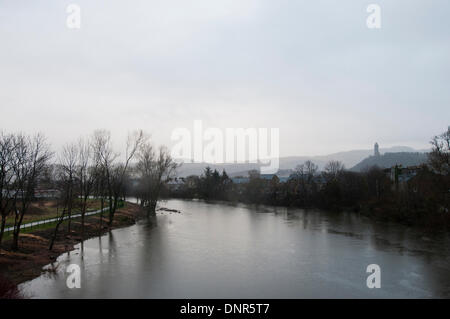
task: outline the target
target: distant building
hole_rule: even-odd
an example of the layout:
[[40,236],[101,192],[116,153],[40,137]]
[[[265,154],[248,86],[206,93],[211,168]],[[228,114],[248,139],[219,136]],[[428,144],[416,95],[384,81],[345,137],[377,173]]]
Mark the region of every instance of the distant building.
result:
[[230,179],[232,180],[232,182],[236,184],[240,184],[247,183],[249,182],[249,178],[247,177],[234,177]]
[[[60,190],[54,189],[36,189],[34,192],[34,199],[53,199],[60,198],[61,194]],[[27,191],[22,191],[18,189],[13,189],[8,192],[9,191],[3,190],[2,196],[12,198],[15,196],[19,199],[27,195]]]
[[61,194],[61,193],[59,190],[55,189],[36,189],[34,193],[34,197],[37,199],[53,199],[60,198]]
[[276,174],[260,174],[260,178],[263,179],[268,180],[272,180],[275,175],[276,177]]
[[403,167],[400,165],[396,165],[388,169],[384,170],[388,172],[389,172],[390,180],[394,183],[394,187],[398,187],[403,188],[409,180],[415,176],[422,170],[423,170],[423,166],[413,166]]
[[[275,177],[277,177],[279,182],[282,183],[288,182],[287,181],[291,178],[288,176],[279,176],[276,174],[260,174],[259,177],[260,179],[267,180],[271,180]],[[235,177],[231,178],[232,182],[236,184],[242,184],[247,183],[251,180],[250,179],[249,177],[245,177],[239,176],[240,177]]]
[[277,174],[261,174],[260,177],[261,179],[268,180],[272,180],[275,176],[277,177],[279,182],[282,183],[283,183],[287,182],[290,178],[290,176],[280,176]]
[[167,187],[171,190],[177,190],[181,188],[184,184],[185,182],[184,178],[174,178],[176,179],[172,179],[168,182],[167,183]]
[[379,147],[378,143],[376,142],[374,146],[374,156],[378,157],[380,156]]

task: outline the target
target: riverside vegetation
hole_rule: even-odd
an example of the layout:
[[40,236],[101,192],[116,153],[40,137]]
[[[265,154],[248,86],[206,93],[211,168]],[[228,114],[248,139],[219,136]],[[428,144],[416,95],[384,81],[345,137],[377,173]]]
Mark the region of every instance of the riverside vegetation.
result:
[[417,174],[406,182],[400,185],[393,182],[387,171],[375,166],[368,168],[362,172],[357,172],[346,170],[343,164],[337,161],[330,161],[320,173],[317,165],[310,161],[298,166],[287,182],[281,182],[275,174],[271,179],[262,178],[258,171],[250,171],[248,182],[244,183],[233,183],[225,171],[220,173],[207,167],[201,176],[188,176],[175,188],[167,188],[164,193],[167,197],[184,198],[197,198],[207,200],[220,200],[246,203],[288,206],[308,208],[315,207],[336,210],[352,210],[379,219],[393,221],[411,225],[420,225],[434,230],[439,229],[448,229],[450,225],[450,214],[449,210],[450,196],[449,156],[450,152],[450,130],[432,139],[432,150],[428,155],[428,161],[419,169]]
[[[98,235],[113,228],[128,225],[134,221],[139,212],[144,210],[149,214],[154,212],[162,185],[170,179],[176,166],[165,146],[155,149],[146,134],[141,130],[129,134],[123,153],[114,150],[110,132],[103,130],[97,130],[91,135],[65,145],[60,153],[54,154],[42,133],[32,136],[21,133],[0,133],[0,212],[1,216],[0,239],[0,265],[3,274],[10,274],[9,278],[0,277],[1,297],[17,297],[14,284],[30,277],[20,270],[34,264],[31,272],[52,260],[59,252],[71,249],[74,244],[94,235]],[[132,175],[137,179],[141,193],[141,206],[128,204],[124,207],[124,201]],[[25,223],[36,219],[56,216],[56,222],[49,224],[45,224],[30,232],[22,227]],[[98,216],[85,214],[94,206],[101,211]],[[54,198],[53,203],[42,201],[47,198]],[[14,276],[17,271],[21,274],[19,279]],[[12,232],[6,232],[7,227],[12,227]],[[81,215],[76,219],[71,217],[76,214]],[[53,216],[49,209],[53,204]]]

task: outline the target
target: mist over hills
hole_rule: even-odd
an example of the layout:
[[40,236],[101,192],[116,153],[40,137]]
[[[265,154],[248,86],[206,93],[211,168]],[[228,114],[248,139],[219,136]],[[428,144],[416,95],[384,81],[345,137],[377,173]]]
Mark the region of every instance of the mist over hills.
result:
[[[291,169],[292,169],[308,160],[310,160],[319,166],[319,170],[323,169],[327,162],[334,160],[340,161],[344,164],[346,168],[350,168],[353,170],[360,168],[359,164],[364,160],[371,157],[374,153],[373,149],[367,149],[365,150],[355,150],[339,152],[327,155],[313,156],[299,156],[281,157],[280,160],[279,167],[281,175],[288,175]],[[221,172],[225,170],[229,176],[237,176],[241,175],[245,176],[249,170],[259,169],[260,164],[256,163],[239,163],[221,164],[199,163],[192,163],[184,162],[177,170],[177,177],[185,177],[191,175],[201,175],[206,167],[208,166]],[[384,148],[380,148],[380,153],[413,154],[421,154],[424,157],[418,157],[420,160],[427,156],[423,154],[429,150],[416,150],[410,147],[404,146],[393,146],[395,147]],[[412,163],[416,163],[417,158],[411,160]],[[386,163],[389,163],[388,159]],[[360,165],[365,165],[366,163]]]

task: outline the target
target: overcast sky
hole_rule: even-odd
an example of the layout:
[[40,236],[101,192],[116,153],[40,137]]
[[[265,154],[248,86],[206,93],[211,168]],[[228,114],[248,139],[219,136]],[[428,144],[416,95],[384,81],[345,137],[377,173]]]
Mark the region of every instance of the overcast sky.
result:
[[[280,128],[280,155],[316,155],[361,148],[370,149],[376,140],[383,147],[397,145],[426,148],[431,137],[444,131],[450,123],[450,2],[446,0],[345,1],[223,0],[163,0],[159,1],[73,0],[0,0],[0,128],[9,131],[44,132],[56,148],[98,128],[110,129],[117,141],[124,140],[128,130],[140,128],[150,132],[156,144],[171,145],[171,133],[177,126],[192,129],[194,119],[203,120],[204,126],[221,128],[254,127]],[[71,2],[81,6],[81,30],[68,29],[66,8]],[[367,5],[377,2],[381,7],[381,29],[367,29]]]

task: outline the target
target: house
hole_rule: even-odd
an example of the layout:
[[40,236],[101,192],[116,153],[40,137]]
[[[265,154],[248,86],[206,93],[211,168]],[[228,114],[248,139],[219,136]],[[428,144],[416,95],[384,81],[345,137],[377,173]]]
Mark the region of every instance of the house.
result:
[[34,193],[34,197],[37,199],[50,199],[59,198],[61,194],[61,193],[59,190],[55,189],[36,189]]
[[249,181],[249,177],[245,177],[239,176],[240,177],[235,177],[231,178],[232,182],[236,184],[241,184],[250,182]]
[[422,166],[415,166],[403,167],[400,165],[396,165],[390,168],[390,179],[395,183],[404,183],[411,179],[413,177],[417,175],[419,171],[423,170]]
[[176,190],[180,189],[181,186],[185,184],[184,178],[180,178],[176,177],[178,178],[172,179],[167,183],[167,187],[171,190]]
[[400,188],[404,188],[406,184],[410,179],[414,177],[422,170],[423,170],[423,166],[413,166],[403,167],[400,165],[396,165],[388,169],[384,170],[385,172],[389,174],[390,179],[393,184],[393,188],[398,189],[400,186]]
[[[278,179],[280,183],[284,183],[288,181],[291,178],[288,176],[279,176],[276,174],[260,174],[259,177],[260,179],[267,180],[271,180],[276,176]],[[248,183],[250,179],[251,178],[247,177],[237,176],[239,177],[235,177],[231,178],[232,182],[236,184],[239,184]]]
[[272,180],[275,175],[276,177],[276,174],[260,174],[260,178],[263,179],[268,180]]

